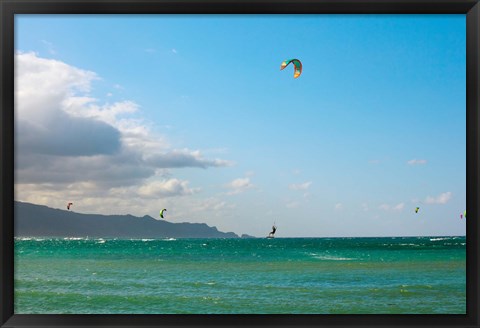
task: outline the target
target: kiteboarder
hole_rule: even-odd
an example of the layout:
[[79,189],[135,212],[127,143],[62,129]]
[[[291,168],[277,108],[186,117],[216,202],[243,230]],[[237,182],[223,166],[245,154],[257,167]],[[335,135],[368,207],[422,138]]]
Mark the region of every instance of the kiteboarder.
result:
[[275,223],[272,227],[272,230],[267,237],[268,238],[274,238],[274,235],[277,229],[275,225]]

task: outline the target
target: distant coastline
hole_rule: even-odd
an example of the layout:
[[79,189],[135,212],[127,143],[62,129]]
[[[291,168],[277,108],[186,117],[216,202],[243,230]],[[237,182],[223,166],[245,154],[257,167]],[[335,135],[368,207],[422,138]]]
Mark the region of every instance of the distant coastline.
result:
[[[263,238],[244,234],[239,235],[233,232],[221,232],[215,226],[211,227],[204,223],[174,223],[163,220],[157,220],[148,215],[137,217],[129,214],[123,215],[113,215],[85,214],[48,207],[25,202],[15,201],[15,237],[40,237],[83,238],[87,237],[96,238],[216,238]],[[274,238],[304,238],[308,239],[321,238],[327,239],[356,238],[426,238],[465,237],[465,235],[418,235],[414,236],[325,236],[321,237],[309,236],[283,236]]]
[[174,223],[163,220],[157,220],[147,215],[140,217],[129,215],[115,215],[83,214],[24,202],[14,201],[15,215],[15,237],[81,237],[104,238],[256,238],[246,234],[238,235],[233,232],[221,232],[215,227],[211,227],[204,223]]

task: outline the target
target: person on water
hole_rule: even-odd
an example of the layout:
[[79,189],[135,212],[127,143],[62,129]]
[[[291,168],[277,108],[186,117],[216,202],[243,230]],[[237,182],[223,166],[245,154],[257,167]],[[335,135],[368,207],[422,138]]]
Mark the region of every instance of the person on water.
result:
[[267,238],[274,238],[274,235],[276,231],[276,227],[274,224],[272,227],[272,230],[269,234]]
[[276,228],[275,226],[272,226],[272,232],[270,232],[270,235],[274,235],[275,234]]

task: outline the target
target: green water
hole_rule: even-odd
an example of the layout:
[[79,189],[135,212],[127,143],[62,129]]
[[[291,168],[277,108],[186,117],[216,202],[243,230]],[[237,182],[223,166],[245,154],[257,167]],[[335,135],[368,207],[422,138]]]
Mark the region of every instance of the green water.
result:
[[289,238],[267,239],[183,239],[151,240],[17,238],[15,242],[15,313],[41,313],[62,314],[67,313],[116,314],[219,313],[252,314],[294,313],[299,314],[353,314],[370,313],[401,314],[466,313],[466,262],[465,237],[411,237],[407,238]]

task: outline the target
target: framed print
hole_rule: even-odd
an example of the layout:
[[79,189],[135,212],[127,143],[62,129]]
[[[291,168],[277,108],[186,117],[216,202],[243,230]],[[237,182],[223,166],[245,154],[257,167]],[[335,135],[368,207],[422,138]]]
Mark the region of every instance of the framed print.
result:
[[0,0],[1,10],[1,253],[0,327],[166,327],[171,326],[478,327],[479,85],[479,6],[477,1],[269,1],[236,2],[232,1],[24,1]]

